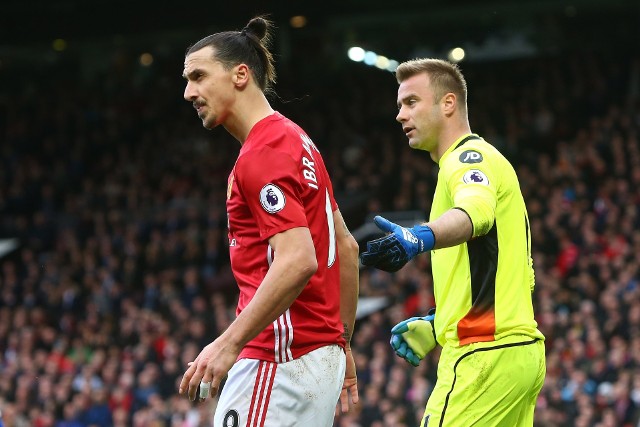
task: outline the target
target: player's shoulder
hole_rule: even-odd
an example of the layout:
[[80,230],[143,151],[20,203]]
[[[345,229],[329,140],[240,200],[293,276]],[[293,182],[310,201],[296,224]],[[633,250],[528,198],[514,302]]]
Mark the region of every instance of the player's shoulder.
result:
[[294,155],[301,150],[301,144],[310,139],[302,129],[294,122],[281,114],[277,112],[271,116],[267,126],[263,126],[256,132],[251,135],[251,147],[249,151],[260,151],[266,149],[275,150],[281,152],[286,152]]
[[488,166],[498,166],[504,162],[508,162],[506,158],[490,142],[478,137],[467,141],[454,149],[447,158],[446,161],[448,167],[458,168]]

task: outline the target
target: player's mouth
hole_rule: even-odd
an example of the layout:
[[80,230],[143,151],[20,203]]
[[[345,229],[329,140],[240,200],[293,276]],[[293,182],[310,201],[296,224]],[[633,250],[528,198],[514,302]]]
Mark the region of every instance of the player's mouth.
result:
[[205,105],[204,103],[193,103],[193,107],[195,108],[199,115],[203,109]]
[[410,137],[410,135],[415,128],[411,127],[403,127],[403,130],[406,136],[409,137]]

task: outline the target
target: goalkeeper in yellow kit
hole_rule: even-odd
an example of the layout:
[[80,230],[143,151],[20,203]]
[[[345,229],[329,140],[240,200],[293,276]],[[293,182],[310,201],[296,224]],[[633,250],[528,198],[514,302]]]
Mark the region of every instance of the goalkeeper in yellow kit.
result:
[[367,243],[367,250],[361,254],[361,263],[387,271],[396,271],[418,254],[431,251],[436,309],[426,316],[407,319],[392,328],[391,344],[398,355],[415,365],[438,343],[442,345],[435,387],[428,400],[421,426],[481,427],[500,426],[509,427],[532,426],[536,400],[544,381],[545,369],[544,337],[535,323],[531,296],[534,286],[530,229],[526,208],[513,167],[495,148],[470,130],[466,103],[467,91],[464,77],[456,65],[438,59],[419,59],[403,63],[397,68],[399,120],[412,148],[428,151],[440,168],[429,222],[405,229],[379,216],[374,221],[388,235]]

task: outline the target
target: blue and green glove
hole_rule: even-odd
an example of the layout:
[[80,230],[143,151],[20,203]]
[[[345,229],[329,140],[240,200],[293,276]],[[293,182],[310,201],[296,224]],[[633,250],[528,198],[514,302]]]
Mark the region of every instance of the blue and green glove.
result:
[[435,308],[432,308],[425,317],[412,317],[401,322],[392,328],[390,343],[396,354],[414,366],[417,366],[424,357],[436,347],[437,343],[434,326]]
[[394,272],[400,269],[410,260],[419,254],[433,249],[435,242],[435,237],[433,232],[429,226],[423,225],[416,225],[410,228],[402,227],[380,216],[376,216],[374,219],[375,224],[382,230],[389,233],[386,236],[367,242],[367,251],[363,252],[360,257],[361,263],[366,266],[371,266],[389,272]]

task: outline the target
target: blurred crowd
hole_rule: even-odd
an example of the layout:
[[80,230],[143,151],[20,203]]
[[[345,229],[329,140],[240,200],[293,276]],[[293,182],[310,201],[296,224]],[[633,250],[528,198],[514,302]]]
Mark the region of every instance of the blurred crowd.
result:
[[[181,56],[143,68],[124,53],[115,53],[106,69],[81,77],[77,62],[63,61],[41,70],[21,70],[21,85],[4,84],[0,112],[0,238],[16,238],[20,246],[0,259],[0,418],[6,427],[158,426],[187,427],[211,425],[215,398],[196,405],[176,391],[187,364],[235,318],[236,286],[228,265],[225,202],[226,180],[240,146],[223,131],[206,132],[189,104],[182,100]],[[536,409],[536,426],[636,427],[640,422],[640,58],[601,57],[583,53],[567,58],[520,59],[502,63],[462,65],[470,90],[469,109],[472,129],[499,148],[515,165],[529,210],[537,284],[533,299],[540,328],[546,336],[548,374]],[[353,64],[315,83],[282,71],[274,106],[304,127],[322,152],[334,181],[337,197],[350,229],[357,229],[371,214],[386,211],[416,210],[428,213],[437,170],[427,154],[410,150],[395,118],[397,84],[391,74]],[[393,354],[388,343],[390,327],[408,316],[423,314],[433,303],[429,256],[419,257],[396,274],[366,269],[361,272],[361,297],[389,297],[389,306],[358,320],[352,344],[358,368],[361,402],[347,414],[336,416],[336,427],[417,427],[436,375],[437,349],[415,369]]]

